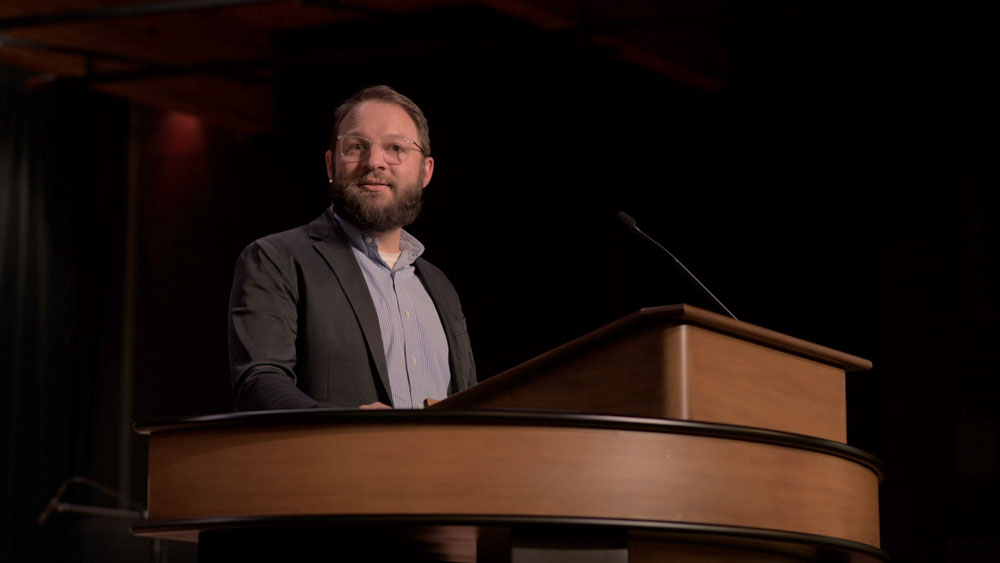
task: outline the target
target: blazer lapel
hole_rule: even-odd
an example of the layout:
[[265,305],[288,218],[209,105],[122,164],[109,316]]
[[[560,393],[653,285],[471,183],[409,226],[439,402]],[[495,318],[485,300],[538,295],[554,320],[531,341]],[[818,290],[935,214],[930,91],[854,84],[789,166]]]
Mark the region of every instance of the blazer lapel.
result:
[[460,389],[460,382],[465,380],[465,370],[459,354],[459,347],[457,341],[457,332],[466,332],[464,327],[455,327],[455,319],[461,317],[460,313],[453,311],[445,289],[435,274],[432,268],[424,268],[422,259],[417,258],[414,264],[416,272],[436,307],[445,332],[449,347],[449,366],[451,371],[452,379],[449,389],[449,393],[455,392]]
[[354,312],[367,344],[369,353],[390,403],[392,396],[379,321],[368,287],[348,241],[334,228],[326,213],[308,225],[311,238],[318,239],[313,246],[326,261],[342,288]]

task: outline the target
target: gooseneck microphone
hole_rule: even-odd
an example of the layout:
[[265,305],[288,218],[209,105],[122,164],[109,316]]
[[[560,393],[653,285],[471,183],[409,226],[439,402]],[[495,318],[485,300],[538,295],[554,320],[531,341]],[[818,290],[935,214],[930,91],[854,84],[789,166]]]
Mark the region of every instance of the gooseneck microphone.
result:
[[738,320],[736,316],[717,298],[712,293],[689,269],[666,248],[641,230],[634,219],[623,211],[619,211],[617,214],[618,219],[623,223],[628,230],[641,237],[659,249],[673,260],[677,265],[713,302],[727,314],[735,320]]

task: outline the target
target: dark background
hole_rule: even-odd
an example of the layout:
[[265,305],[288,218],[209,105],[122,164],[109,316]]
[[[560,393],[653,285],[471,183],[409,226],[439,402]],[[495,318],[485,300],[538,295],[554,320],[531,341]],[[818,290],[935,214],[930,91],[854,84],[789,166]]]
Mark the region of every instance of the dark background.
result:
[[[430,120],[436,166],[423,214],[410,229],[427,247],[426,257],[446,271],[463,298],[481,380],[643,306],[683,302],[713,308],[670,263],[620,228],[614,213],[623,209],[685,262],[741,319],[873,360],[874,370],[848,376],[849,442],[883,459],[887,469],[881,492],[883,547],[896,561],[1000,561],[997,383],[998,245],[995,42],[984,14],[957,7],[926,9],[877,5],[822,12],[822,17],[733,18],[724,25],[726,86],[716,91],[699,90],[618,59],[614,50],[550,34],[479,8],[275,35],[279,55],[309,54],[333,41],[364,44],[373,37],[415,48],[381,50],[333,65],[289,64],[275,70],[273,131],[248,136],[197,118],[113,99],[72,83],[25,90],[26,73],[1,66],[3,97],[0,323],[5,371],[4,559],[30,561],[143,560],[149,542],[127,537],[125,524],[59,513],[41,527],[34,520],[64,478],[85,474],[144,501],[145,442],[127,430],[131,421],[228,411],[226,308],[233,264],[241,248],[259,236],[309,222],[327,205],[323,155],[334,106],[363,85],[388,83],[417,101]],[[70,489],[70,501],[114,504],[89,490]],[[174,560],[190,559],[186,546],[171,547]],[[463,47],[441,51],[426,38]]]

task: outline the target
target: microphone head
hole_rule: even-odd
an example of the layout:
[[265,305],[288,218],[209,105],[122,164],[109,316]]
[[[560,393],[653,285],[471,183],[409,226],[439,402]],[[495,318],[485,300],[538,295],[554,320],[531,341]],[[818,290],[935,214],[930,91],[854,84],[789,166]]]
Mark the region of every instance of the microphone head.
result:
[[631,216],[620,210],[617,214],[618,219],[629,229],[631,230],[635,229],[637,224],[635,220]]

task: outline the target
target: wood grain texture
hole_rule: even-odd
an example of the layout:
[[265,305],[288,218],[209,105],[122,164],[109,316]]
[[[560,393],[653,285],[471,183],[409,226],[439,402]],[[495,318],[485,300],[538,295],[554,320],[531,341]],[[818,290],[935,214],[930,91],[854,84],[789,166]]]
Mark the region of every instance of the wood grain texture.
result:
[[150,522],[216,517],[296,515],[402,515],[431,514],[614,518],[742,526],[821,535],[879,546],[877,475],[866,466],[844,458],[791,447],[730,439],[656,432],[564,427],[422,424],[347,425],[209,429],[152,433],[150,446],[149,515]]
[[668,399],[665,417],[743,425],[804,434],[846,443],[846,389],[843,369],[817,362],[783,351],[765,347],[694,325],[681,325],[668,331],[666,338],[679,343],[668,342],[666,350],[680,349],[672,355],[682,357],[667,363],[666,377],[668,381],[677,380],[681,382],[672,386],[685,400],[684,409],[678,408]]
[[497,377],[504,378],[501,385],[491,385],[493,378],[439,402],[431,408],[507,408],[559,410],[647,417],[664,417],[663,340],[659,330],[629,331],[607,339],[590,348],[582,348],[559,358],[558,362],[548,363],[535,369],[513,370]]

